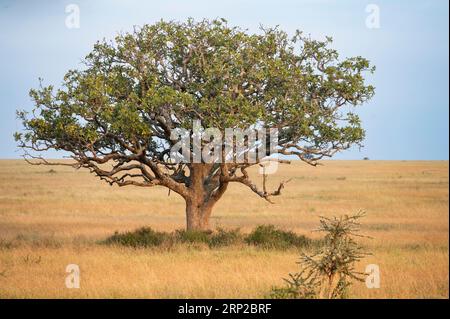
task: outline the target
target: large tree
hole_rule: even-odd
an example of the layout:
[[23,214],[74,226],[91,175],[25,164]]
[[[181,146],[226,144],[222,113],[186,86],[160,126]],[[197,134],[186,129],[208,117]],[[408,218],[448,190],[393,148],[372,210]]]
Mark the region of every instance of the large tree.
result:
[[[180,140],[174,132],[184,127],[194,139],[192,127],[194,121],[200,121],[203,127],[219,130],[257,128],[278,130],[277,153],[294,156],[312,165],[317,165],[318,161],[362,142],[364,133],[354,107],[363,103],[373,96],[374,88],[364,82],[364,73],[375,70],[364,57],[355,57],[339,60],[337,52],[329,47],[331,38],[321,41],[314,40],[298,31],[291,37],[278,28],[262,28],[257,35],[237,27],[230,27],[224,19],[197,22],[190,19],[184,23],[160,21],[156,24],[135,28],[133,32],[117,36],[114,41],[99,41],[84,60],[84,67],[80,70],[71,70],[65,75],[63,85],[58,89],[49,86],[29,91],[35,105],[32,114],[22,111],[18,112],[25,128],[14,135],[30,164],[67,165],[87,169],[112,185],[124,186],[131,185],[144,187],[163,186],[183,197],[186,203],[187,230],[208,230],[212,208],[225,192],[230,183],[241,183],[266,200],[281,193],[283,182],[274,191],[266,191],[265,175],[259,184],[250,179],[247,169],[273,158],[267,150],[260,154],[262,143],[255,146],[259,153],[256,161],[247,156],[242,160],[191,161],[195,151],[191,145],[191,160],[175,161],[170,151]],[[61,150],[71,155],[72,162],[51,162],[38,153],[49,150]],[[245,147],[256,149],[247,137]],[[209,139],[202,139],[203,147]],[[226,143],[221,144],[223,152]]]

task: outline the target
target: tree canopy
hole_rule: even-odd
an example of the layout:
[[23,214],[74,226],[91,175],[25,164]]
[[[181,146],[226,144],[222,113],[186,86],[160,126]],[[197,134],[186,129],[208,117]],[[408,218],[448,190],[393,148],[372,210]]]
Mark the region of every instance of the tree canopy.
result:
[[226,128],[245,129],[253,127],[276,128],[278,132],[277,153],[284,155],[292,155],[312,165],[316,165],[320,159],[331,156],[354,145],[361,145],[365,133],[355,109],[373,96],[375,88],[365,83],[364,73],[374,71],[368,60],[362,57],[339,59],[337,51],[330,48],[331,38],[322,41],[314,40],[298,31],[292,37],[278,28],[262,28],[258,34],[252,34],[242,28],[229,26],[224,19],[196,21],[190,19],[185,22],[161,22],[136,28],[133,32],[117,35],[114,41],[99,41],[83,61],[83,69],[68,71],[60,88],[45,86],[29,91],[35,106],[31,114],[23,111],[17,112],[25,128],[14,136],[28,159],[38,159],[32,163],[52,164],[38,153],[52,149],[66,151],[73,160],[69,165],[80,168],[86,168],[111,184],[145,186],[165,186],[184,197],[187,202],[196,201],[205,210],[219,199],[230,182],[238,182],[247,186],[258,195],[266,199],[279,194],[282,186],[271,192],[258,188],[250,179],[245,169],[262,161],[225,163],[175,163],[170,157],[170,149],[179,141],[172,136],[176,129],[192,129],[193,121],[200,121],[203,127],[213,127],[224,133]]

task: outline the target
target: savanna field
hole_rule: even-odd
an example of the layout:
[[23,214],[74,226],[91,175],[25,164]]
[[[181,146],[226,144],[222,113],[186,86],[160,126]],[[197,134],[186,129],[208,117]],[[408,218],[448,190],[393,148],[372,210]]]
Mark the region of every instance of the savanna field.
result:
[[[165,188],[111,187],[85,171],[59,166],[31,166],[20,160],[0,160],[0,298],[262,298],[290,272],[297,271],[298,249],[276,250],[240,245],[218,248],[196,245],[180,245],[168,250],[153,248],[133,248],[100,244],[103,240],[118,231],[130,231],[146,225],[161,232],[185,228],[184,201],[174,193],[169,194]],[[449,198],[448,161],[324,161],[322,166],[312,167],[300,162],[280,166],[278,174],[269,177],[269,184],[276,185],[281,180],[292,178],[285,188],[282,196],[274,198],[275,204],[267,203],[243,186],[233,184],[214,209],[211,223],[214,228],[240,228],[243,233],[250,232],[256,225],[269,224],[315,239],[321,235],[313,230],[318,226],[319,216],[330,216],[355,213],[363,209],[367,215],[362,221],[362,232],[371,237],[358,239],[373,255],[364,258],[357,266],[357,270],[364,271],[366,264],[378,264],[381,272],[381,288],[368,290],[364,283],[357,282],[350,289],[349,298],[449,298]],[[78,264],[81,271],[81,289],[69,289],[65,287],[66,268],[67,264]]]

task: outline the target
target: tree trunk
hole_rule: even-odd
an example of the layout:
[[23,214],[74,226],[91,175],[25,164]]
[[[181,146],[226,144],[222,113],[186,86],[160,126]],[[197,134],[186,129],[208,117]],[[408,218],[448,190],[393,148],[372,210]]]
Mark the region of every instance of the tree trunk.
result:
[[200,201],[196,201],[189,198],[186,202],[186,210],[187,230],[189,231],[193,230],[194,231],[205,231],[209,230],[209,220],[211,213],[212,209],[212,205],[208,203],[203,203]]
[[212,168],[212,164],[191,164],[190,169],[190,180],[189,191],[184,198],[186,202],[186,210],[187,230],[204,231],[208,231],[210,226],[209,221],[213,207],[225,191],[227,187],[228,183],[220,183],[217,177],[213,177],[211,173]]

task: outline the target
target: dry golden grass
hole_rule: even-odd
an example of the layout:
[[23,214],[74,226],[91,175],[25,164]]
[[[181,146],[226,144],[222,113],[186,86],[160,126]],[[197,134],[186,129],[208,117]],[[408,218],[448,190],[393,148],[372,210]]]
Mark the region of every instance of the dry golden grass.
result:
[[[85,172],[63,167],[30,166],[20,160],[0,160],[0,298],[57,298],[61,297],[88,298],[134,297],[141,298],[259,298],[264,296],[273,285],[280,285],[282,277],[297,270],[298,253],[294,250],[282,251],[265,251],[250,247],[229,247],[221,249],[196,249],[181,247],[169,252],[148,249],[144,250],[104,246],[97,243],[117,230],[122,231],[147,226],[166,231],[184,227],[184,202],[174,194],[168,196],[166,189],[121,188],[111,187]],[[258,224],[269,223],[313,237],[319,236],[311,232],[317,225],[319,215],[330,216],[366,210],[363,232],[375,238],[362,240],[374,254],[361,262],[358,267],[362,272],[366,264],[377,263],[381,270],[381,289],[367,289],[364,284],[357,283],[351,288],[350,296],[354,298],[448,298],[449,284],[449,213],[448,161],[434,162],[350,161],[326,161],[322,167],[313,168],[299,162],[281,166],[278,175],[269,178],[273,184],[288,177],[292,177],[282,196],[275,199],[276,205],[268,204],[243,187],[234,184],[215,208],[212,219],[212,226],[240,227],[245,233]],[[71,262],[81,267],[81,289],[66,289],[65,284],[65,266]]]

